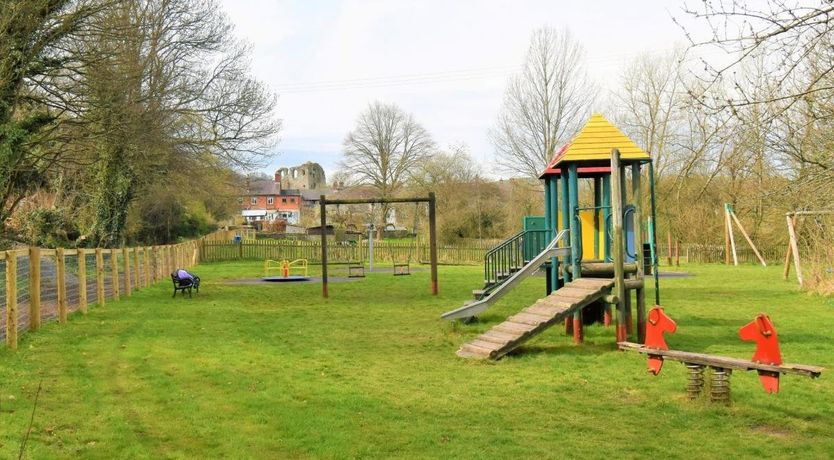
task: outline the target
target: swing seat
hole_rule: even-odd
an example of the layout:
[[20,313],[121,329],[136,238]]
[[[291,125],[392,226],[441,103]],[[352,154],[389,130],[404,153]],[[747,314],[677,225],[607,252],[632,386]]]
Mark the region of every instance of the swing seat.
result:
[[348,278],[364,278],[365,276],[364,268],[364,264],[360,262],[349,262],[348,267]]
[[407,263],[395,263],[393,264],[394,272],[394,276],[397,276],[410,275],[410,265]]

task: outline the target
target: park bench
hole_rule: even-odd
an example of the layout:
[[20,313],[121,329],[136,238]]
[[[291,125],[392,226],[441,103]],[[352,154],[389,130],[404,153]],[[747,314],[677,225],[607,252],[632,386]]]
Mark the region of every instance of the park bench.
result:
[[187,290],[188,293],[190,298],[192,295],[192,289],[199,293],[200,278],[195,275],[193,280],[185,278],[181,279],[177,276],[176,272],[171,273],[171,277],[174,287],[174,289],[172,297],[176,297],[177,291],[182,291],[183,296]]

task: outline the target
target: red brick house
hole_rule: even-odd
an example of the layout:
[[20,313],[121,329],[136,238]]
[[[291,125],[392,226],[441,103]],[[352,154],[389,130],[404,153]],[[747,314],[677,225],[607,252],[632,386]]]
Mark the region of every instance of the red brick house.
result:
[[297,190],[285,190],[281,188],[281,182],[268,179],[258,179],[249,181],[246,193],[239,198],[239,203],[241,207],[241,215],[247,223],[264,220],[269,221],[280,219],[284,219],[291,224],[297,224],[300,220],[302,201],[302,194]]

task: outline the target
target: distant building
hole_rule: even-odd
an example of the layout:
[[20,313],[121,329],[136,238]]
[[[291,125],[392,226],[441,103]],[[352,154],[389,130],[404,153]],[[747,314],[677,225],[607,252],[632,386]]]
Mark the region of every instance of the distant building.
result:
[[303,191],[312,190],[320,190],[326,188],[326,178],[324,170],[318,163],[307,162],[299,166],[287,168],[280,168],[275,173],[275,182],[280,184],[280,189],[294,189]]
[[[239,198],[241,214],[246,223],[284,219],[291,225],[300,225],[302,214],[312,217],[317,215],[321,195],[326,195],[330,199],[368,199],[376,197],[378,193],[375,188],[365,185],[346,187],[342,184],[337,184],[332,190],[327,186],[325,172],[318,163],[307,162],[295,167],[283,167],[275,171],[273,178],[253,179],[248,182],[245,190]],[[352,207],[361,217],[361,223],[365,223],[372,216],[379,212],[379,205],[343,206],[344,210]],[[395,230],[403,230],[398,226],[396,208],[390,207],[384,220],[388,226],[393,226]],[[329,216],[337,214],[339,210],[330,210]]]
[[259,179],[248,181],[245,192],[240,197],[241,215],[248,224],[257,221],[272,221],[278,219],[284,219],[289,224],[299,224],[304,208],[310,208],[313,203],[317,202],[319,194],[326,192],[326,177],[323,169],[318,163],[307,162],[299,166],[287,168],[280,168],[275,172],[273,180],[267,179]]
[[296,224],[300,221],[302,201],[302,195],[296,191],[280,189],[279,184],[268,179],[250,181],[245,194],[238,199],[241,206],[241,215],[248,224],[257,221],[272,221],[278,219],[284,219],[290,224]]

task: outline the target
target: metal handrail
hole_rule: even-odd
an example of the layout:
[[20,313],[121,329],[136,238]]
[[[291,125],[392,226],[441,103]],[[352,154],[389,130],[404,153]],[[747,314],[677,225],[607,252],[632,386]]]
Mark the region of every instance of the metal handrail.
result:
[[[486,253],[484,257],[484,291],[488,292],[493,289],[509,276],[512,270],[523,266],[527,261],[525,252],[528,241],[532,238],[536,247],[532,248],[534,253],[540,252],[547,242],[548,230],[525,230],[519,232]],[[504,274],[503,278],[498,274]]]
[[468,304],[462,307],[443,314],[441,317],[445,319],[455,319],[472,317],[486,309],[524,279],[538,270],[541,265],[547,263],[549,258],[567,255],[569,251],[568,247],[558,247],[559,243],[569,234],[569,230],[562,230],[545,246],[546,247],[527,263],[517,272],[513,274],[501,282],[491,287],[489,295],[482,299]]

